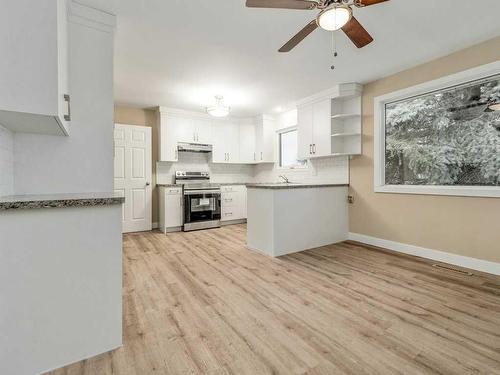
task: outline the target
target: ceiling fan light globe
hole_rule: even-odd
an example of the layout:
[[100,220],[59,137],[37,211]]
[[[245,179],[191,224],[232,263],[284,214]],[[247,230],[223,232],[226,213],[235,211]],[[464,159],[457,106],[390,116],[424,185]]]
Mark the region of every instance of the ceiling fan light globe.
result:
[[319,14],[317,18],[317,22],[318,26],[325,30],[330,31],[334,31],[340,29],[347,24],[352,17],[352,10],[346,6],[342,6],[336,5],[326,9]]

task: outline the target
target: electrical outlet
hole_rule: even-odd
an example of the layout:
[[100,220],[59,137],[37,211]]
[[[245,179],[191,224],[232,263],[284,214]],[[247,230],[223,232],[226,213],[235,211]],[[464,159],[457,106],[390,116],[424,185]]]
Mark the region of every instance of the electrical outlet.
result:
[[352,195],[348,195],[347,199],[349,204],[353,204],[354,202],[354,196]]

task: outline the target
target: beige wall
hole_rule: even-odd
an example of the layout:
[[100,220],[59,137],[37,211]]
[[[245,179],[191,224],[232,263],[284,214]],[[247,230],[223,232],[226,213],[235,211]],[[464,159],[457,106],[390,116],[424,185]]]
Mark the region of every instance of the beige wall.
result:
[[500,37],[481,44],[368,84],[364,87],[363,100],[363,155],[352,159],[351,166],[351,191],[355,197],[355,202],[350,208],[350,231],[375,237],[491,261],[500,262],[500,198],[485,198],[376,193],[373,192],[373,127],[374,97],[465,70],[488,63],[500,60]]
[[158,133],[156,115],[155,109],[144,109],[129,107],[115,105],[114,119],[116,123],[145,126],[152,127],[152,169],[153,167],[152,176],[152,223],[158,223],[158,194],[156,184],[156,162],[158,159]]

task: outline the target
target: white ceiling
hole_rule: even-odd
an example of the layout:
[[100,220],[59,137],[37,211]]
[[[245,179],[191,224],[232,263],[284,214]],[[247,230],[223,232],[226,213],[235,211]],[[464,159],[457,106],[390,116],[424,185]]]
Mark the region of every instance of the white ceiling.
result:
[[335,33],[339,54],[335,63],[336,69],[332,71],[332,34],[322,30],[317,30],[288,54],[277,53],[278,48],[316,16],[317,11],[254,9],[245,8],[245,0],[116,0],[114,9],[118,17],[115,52],[115,99],[117,103],[145,107],[161,105],[199,111],[212,102],[213,95],[223,95],[237,117],[272,112],[278,106],[288,107],[294,101],[344,82],[368,82],[494,37],[500,35],[500,0],[395,0],[361,9],[354,9],[355,15],[376,40],[360,51],[340,32]]

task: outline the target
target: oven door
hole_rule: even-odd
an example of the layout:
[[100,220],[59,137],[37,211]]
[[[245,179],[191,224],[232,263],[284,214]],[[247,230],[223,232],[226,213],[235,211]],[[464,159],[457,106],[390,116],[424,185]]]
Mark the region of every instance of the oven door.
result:
[[190,230],[208,228],[220,226],[221,210],[221,196],[220,191],[206,190],[186,190],[184,193],[184,230]]

